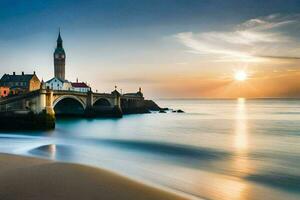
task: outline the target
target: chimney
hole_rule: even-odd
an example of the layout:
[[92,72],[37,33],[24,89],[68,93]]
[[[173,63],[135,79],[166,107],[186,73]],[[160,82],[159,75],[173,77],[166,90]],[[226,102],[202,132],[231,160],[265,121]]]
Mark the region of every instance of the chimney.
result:
[[13,75],[16,75],[15,71],[14,73],[13,71]]
[[24,71],[22,71],[22,75],[24,75]]
[[35,75],[36,73],[34,70],[33,74]]

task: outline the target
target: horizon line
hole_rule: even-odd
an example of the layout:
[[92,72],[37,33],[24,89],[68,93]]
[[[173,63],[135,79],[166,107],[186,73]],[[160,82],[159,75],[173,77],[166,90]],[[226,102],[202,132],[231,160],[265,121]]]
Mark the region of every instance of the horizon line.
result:
[[235,100],[239,99],[258,100],[265,100],[263,99],[270,100],[272,99],[277,100],[283,99],[290,100],[300,100],[300,97],[199,97],[195,98],[189,97],[176,97],[172,98],[153,98],[156,100]]

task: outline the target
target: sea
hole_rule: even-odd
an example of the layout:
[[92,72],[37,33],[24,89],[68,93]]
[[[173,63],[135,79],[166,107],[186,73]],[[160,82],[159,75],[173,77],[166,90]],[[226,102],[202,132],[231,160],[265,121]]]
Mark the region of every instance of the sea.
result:
[[186,113],[178,113],[170,111],[163,113],[154,112],[149,114],[139,114],[127,115],[119,119],[58,119],[55,131],[38,131],[0,132],[0,152],[43,158],[59,161],[77,163],[105,169],[122,175],[134,180],[183,195],[193,199],[222,200],[300,200],[300,99],[245,99],[241,98],[236,99],[161,99],[156,101],[160,106],[175,109],[182,109]]

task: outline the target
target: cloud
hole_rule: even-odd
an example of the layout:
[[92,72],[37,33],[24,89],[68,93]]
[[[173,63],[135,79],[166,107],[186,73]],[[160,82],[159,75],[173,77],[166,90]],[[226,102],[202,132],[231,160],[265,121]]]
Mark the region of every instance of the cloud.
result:
[[148,78],[148,79],[143,77],[139,78],[133,77],[126,77],[128,78],[124,77],[126,78],[116,78],[107,80],[107,82],[112,83],[129,84],[143,83],[144,84],[154,84],[158,82],[159,81],[153,78],[153,79]]
[[300,32],[300,15],[291,15],[285,16],[277,14],[264,17],[251,19],[235,26],[229,31],[223,31],[215,32],[217,31],[196,33],[190,32],[184,32],[176,34],[175,37],[179,42],[188,47],[188,52],[203,55],[212,55],[216,58],[215,61],[234,61],[257,62],[265,61],[267,59],[272,59],[276,58],[285,59],[298,59],[300,53],[299,46],[300,42],[298,38],[292,36],[295,31]]
[[288,15],[284,16],[279,14],[274,14],[266,17],[251,19],[239,25],[238,24],[238,28],[252,30],[261,31],[272,30],[270,29],[280,28],[284,26],[289,25],[296,23],[297,23],[297,19],[299,19],[299,15]]
[[258,57],[263,58],[273,59],[288,60],[300,60],[300,57],[296,57],[282,56],[265,56],[261,55]]

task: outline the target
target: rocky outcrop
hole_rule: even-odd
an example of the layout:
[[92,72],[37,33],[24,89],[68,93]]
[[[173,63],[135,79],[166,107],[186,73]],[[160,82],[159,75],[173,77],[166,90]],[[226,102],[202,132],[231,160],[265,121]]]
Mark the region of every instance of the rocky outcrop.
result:
[[152,100],[144,100],[145,108],[146,108],[151,111],[158,111],[163,110]]
[[0,113],[0,129],[3,130],[50,130],[55,128],[55,117],[53,114],[49,114],[44,111],[38,114],[34,114],[33,112],[23,113],[16,113],[10,112]]

